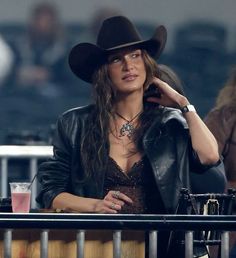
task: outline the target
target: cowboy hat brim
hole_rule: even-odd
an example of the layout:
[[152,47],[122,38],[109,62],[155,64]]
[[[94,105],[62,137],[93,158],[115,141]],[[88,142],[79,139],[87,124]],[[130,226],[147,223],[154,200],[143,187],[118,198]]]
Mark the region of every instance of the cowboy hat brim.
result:
[[164,26],[159,26],[156,30],[152,38],[148,40],[143,40],[125,44],[120,45],[107,49],[103,49],[96,45],[89,43],[80,43],[73,47],[69,54],[69,65],[73,73],[81,79],[87,82],[92,83],[92,78],[95,70],[107,61],[107,57],[110,52],[124,48],[134,46],[139,48],[144,49],[153,57],[157,59],[162,52],[166,44],[167,34],[166,30]]

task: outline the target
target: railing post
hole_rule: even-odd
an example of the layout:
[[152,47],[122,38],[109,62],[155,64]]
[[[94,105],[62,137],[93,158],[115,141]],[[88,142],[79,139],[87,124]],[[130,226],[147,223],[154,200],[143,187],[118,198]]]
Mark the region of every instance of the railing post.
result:
[[149,231],[149,258],[152,258],[157,257],[157,236],[158,232],[156,231]]
[[4,232],[4,258],[11,258],[12,252],[12,229],[6,229]]
[[83,230],[78,230],[77,233],[77,237],[76,235],[77,241],[77,258],[84,258],[84,253],[85,237],[85,231]]
[[117,230],[113,232],[113,258],[121,258],[121,230]]
[[[37,172],[37,167],[38,167],[37,163],[38,159],[36,158],[31,158],[30,161],[30,180],[32,181]],[[37,180],[35,180],[32,185],[31,188],[31,208],[36,208],[36,204],[35,200],[37,193]]]
[[185,234],[185,258],[192,258],[193,256],[193,231],[186,231]]
[[48,234],[49,230],[43,230],[41,231],[40,242],[40,258],[47,258],[48,256]]
[[7,185],[8,187],[7,181],[8,183],[8,177],[7,173],[8,169],[8,159],[6,157],[2,157],[1,160],[1,172],[0,176],[1,180],[1,197],[7,197],[8,193],[7,194],[8,190]]
[[227,231],[225,231],[221,233],[221,258],[229,258],[229,232]]

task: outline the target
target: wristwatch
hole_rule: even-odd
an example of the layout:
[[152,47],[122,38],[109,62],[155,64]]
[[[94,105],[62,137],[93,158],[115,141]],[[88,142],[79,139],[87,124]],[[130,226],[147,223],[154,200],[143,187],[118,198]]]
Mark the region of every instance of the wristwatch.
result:
[[190,104],[188,105],[187,105],[181,108],[181,111],[183,114],[189,112],[196,112],[196,110],[194,106]]

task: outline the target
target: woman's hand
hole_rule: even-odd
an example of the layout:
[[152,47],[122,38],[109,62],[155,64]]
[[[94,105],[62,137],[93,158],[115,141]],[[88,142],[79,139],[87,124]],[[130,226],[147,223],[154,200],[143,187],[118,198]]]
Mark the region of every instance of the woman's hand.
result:
[[156,77],[154,77],[152,83],[157,86],[159,93],[160,91],[160,97],[149,97],[148,96],[147,101],[157,103],[163,106],[178,108],[180,108],[189,104],[187,98],[182,95],[175,90],[169,85],[165,82]]
[[119,212],[117,211],[120,211],[125,203],[130,204],[134,203],[133,202],[128,196],[118,191],[109,191],[103,200],[97,200],[97,202],[95,204],[94,212],[97,213],[110,213],[114,214]]
[[67,192],[64,192],[57,195],[54,199],[52,204],[52,208],[55,209],[59,209],[63,210],[67,212],[92,213],[110,213],[114,214],[121,210],[124,204],[126,204],[131,205],[133,202],[128,196],[118,191],[109,191],[102,201],[101,199],[88,198],[74,195]]

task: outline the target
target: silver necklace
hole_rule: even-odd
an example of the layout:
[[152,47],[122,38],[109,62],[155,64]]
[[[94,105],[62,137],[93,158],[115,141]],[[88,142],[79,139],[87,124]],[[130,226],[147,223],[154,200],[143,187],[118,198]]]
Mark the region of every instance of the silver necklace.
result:
[[120,133],[119,137],[126,136],[129,138],[131,138],[134,133],[135,129],[135,128],[132,122],[143,112],[141,110],[139,113],[134,116],[131,120],[129,120],[124,117],[117,112],[116,113],[117,115],[125,121],[127,122],[123,124],[120,129]]

